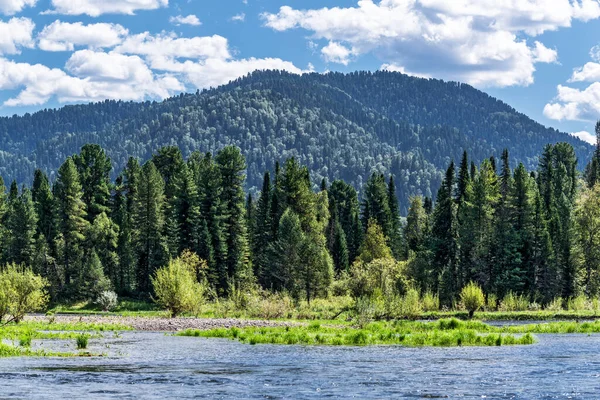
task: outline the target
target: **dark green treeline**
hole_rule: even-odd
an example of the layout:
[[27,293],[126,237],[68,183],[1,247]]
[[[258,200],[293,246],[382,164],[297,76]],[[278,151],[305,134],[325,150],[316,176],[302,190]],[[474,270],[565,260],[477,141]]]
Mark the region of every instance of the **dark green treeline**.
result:
[[358,256],[369,225],[378,224],[395,259],[406,264],[404,278],[421,290],[437,292],[444,303],[451,305],[464,285],[475,280],[490,294],[522,293],[541,303],[559,296],[570,297],[583,292],[590,296],[598,295],[600,250],[600,191],[596,185],[600,161],[600,149],[586,170],[585,180],[578,177],[575,153],[569,144],[547,145],[540,158],[538,171],[528,172],[522,164],[512,171],[507,150],[498,161],[491,157],[478,166],[470,162],[466,151],[459,165],[450,164],[434,205],[430,198],[412,198],[406,220],[401,219],[394,178],[374,173],[361,189],[360,201],[356,188],[342,181],[322,182],[319,191],[314,191],[308,170],[293,158],[265,173],[261,192],[255,197],[244,193],[246,162],[238,147],[225,147],[215,155],[194,152],[186,161],[177,147],[163,147],[143,166],[132,157],[114,183],[111,179],[111,162],[99,145],[85,145],[79,154],[66,159],[52,183],[40,169],[35,173],[32,187],[0,186],[0,256],[2,264],[14,262],[28,265],[51,281],[51,294],[56,301],[95,298],[101,291],[112,289],[121,295],[149,296],[152,273],[185,250],[191,250],[207,261],[207,271],[197,271],[219,295],[227,295],[231,290],[257,284],[268,290],[285,291],[297,298],[311,299],[328,294],[335,279],[346,274]]

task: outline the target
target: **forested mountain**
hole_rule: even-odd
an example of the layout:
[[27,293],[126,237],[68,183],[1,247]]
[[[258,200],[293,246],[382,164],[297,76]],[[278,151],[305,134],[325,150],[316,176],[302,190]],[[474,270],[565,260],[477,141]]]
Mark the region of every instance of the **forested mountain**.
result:
[[310,169],[315,186],[325,177],[328,181],[343,179],[360,189],[374,170],[394,176],[402,215],[407,213],[409,195],[434,196],[441,183],[444,169],[452,159],[458,160],[465,149],[476,163],[492,155],[499,157],[505,147],[511,152],[513,166],[522,161],[529,170],[537,167],[537,156],[546,144],[564,141],[572,145],[582,166],[591,159],[592,147],[573,137],[542,126],[503,103],[467,85],[430,79],[426,80],[389,72],[368,72],[295,75],[276,71],[257,72],[216,89],[182,95],[160,102],[139,103],[112,101],[74,106],[0,119],[0,175],[6,179],[29,183],[36,167],[45,170],[53,181],[62,160],[78,151],[86,143],[100,143],[112,161],[114,178],[131,155],[146,161],[160,146],[178,146],[186,157],[194,151],[215,152],[228,145],[238,146],[247,160],[248,189],[254,192],[261,186],[263,172],[274,168],[275,162],[294,156]]

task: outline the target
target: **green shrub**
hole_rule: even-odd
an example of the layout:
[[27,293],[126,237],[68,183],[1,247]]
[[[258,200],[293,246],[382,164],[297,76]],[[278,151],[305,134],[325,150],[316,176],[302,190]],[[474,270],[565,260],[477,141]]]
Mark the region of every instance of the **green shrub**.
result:
[[81,334],[76,337],[76,343],[77,349],[81,350],[86,349],[88,345],[89,335],[87,334]]
[[401,316],[408,318],[413,319],[419,316],[422,312],[422,306],[421,306],[419,293],[415,288],[410,288],[402,298],[401,305]]
[[159,269],[151,279],[156,298],[155,299],[156,303],[168,310],[171,316],[174,317],[182,313],[198,311],[201,304],[202,304],[205,290],[205,285],[198,282],[197,277],[197,267],[206,263],[195,256],[195,259],[188,254],[185,258],[181,257],[170,261],[168,265]]
[[570,311],[583,311],[589,309],[588,301],[586,297],[582,295],[579,296],[571,298],[567,301],[567,309]]
[[118,295],[113,291],[102,291],[96,300],[96,302],[105,312],[114,310],[118,304]]
[[461,301],[465,308],[469,313],[469,318],[473,317],[475,311],[479,310],[485,304],[485,300],[483,292],[481,288],[474,282],[471,282],[462,289],[460,296]]
[[545,310],[555,312],[559,312],[563,310],[563,301],[561,297],[555,297],[551,302],[546,305]]
[[22,336],[21,336],[19,340],[19,346],[24,347],[30,347],[32,342],[32,337],[30,334],[26,334]]
[[436,293],[435,296],[432,292],[428,291],[424,294],[424,295],[421,302],[423,310],[423,311],[428,312],[439,311],[440,301],[439,302],[439,297]]
[[0,323],[6,318],[10,318],[6,321],[17,323],[21,321],[26,313],[41,310],[47,305],[48,299],[46,291],[48,284],[47,280],[38,275],[34,274],[30,269],[14,264],[8,264],[0,274]]
[[500,306],[500,310],[509,312],[520,311],[527,311],[529,307],[529,301],[525,296],[521,295],[516,295],[510,291],[503,299]]
[[491,293],[487,295],[487,299],[486,306],[487,311],[496,311],[498,306],[498,299],[496,295],[492,293]]

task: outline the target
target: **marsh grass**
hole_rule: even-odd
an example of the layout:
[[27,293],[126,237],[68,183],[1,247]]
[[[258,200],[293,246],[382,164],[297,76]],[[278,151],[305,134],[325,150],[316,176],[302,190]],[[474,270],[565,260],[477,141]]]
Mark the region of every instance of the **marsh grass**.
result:
[[531,333],[517,336],[511,333],[493,332],[494,328],[477,321],[471,321],[467,322],[451,319],[431,323],[407,321],[385,322],[377,322],[371,323],[362,328],[355,328],[347,326],[328,326],[315,323],[306,326],[246,328],[242,329],[235,328],[229,329],[223,328],[204,331],[196,330],[186,330],[176,335],[210,338],[228,338],[252,345],[263,344],[296,345],[364,346],[371,345],[400,345],[408,347],[441,347],[474,346],[522,345],[534,344],[535,340]]
[[76,345],[78,350],[82,350],[87,349],[89,338],[90,336],[87,334],[79,334],[76,338]]

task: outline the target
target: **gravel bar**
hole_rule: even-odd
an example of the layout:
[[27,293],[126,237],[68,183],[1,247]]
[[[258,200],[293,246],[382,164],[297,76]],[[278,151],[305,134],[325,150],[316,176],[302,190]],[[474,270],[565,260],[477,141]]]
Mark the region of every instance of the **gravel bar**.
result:
[[105,316],[97,315],[88,315],[84,316],[74,315],[65,315],[57,314],[50,317],[43,315],[29,315],[25,317],[25,321],[48,322],[51,317],[57,323],[99,323],[118,324],[130,327],[135,330],[140,331],[152,331],[175,332],[188,329],[208,330],[218,328],[229,328],[266,327],[297,326],[302,324],[293,322],[260,320],[248,320],[229,318],[220,319],[198,318],[171,318],[149,317],[129,317],[109,315]]

